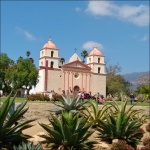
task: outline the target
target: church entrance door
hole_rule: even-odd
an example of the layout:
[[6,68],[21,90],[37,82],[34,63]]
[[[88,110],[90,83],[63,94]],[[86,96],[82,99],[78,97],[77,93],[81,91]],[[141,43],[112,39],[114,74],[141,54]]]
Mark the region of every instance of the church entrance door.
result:
[[74,86],[74,92],[79,92],[80,89],[79,86],[75,85],[77,86]]

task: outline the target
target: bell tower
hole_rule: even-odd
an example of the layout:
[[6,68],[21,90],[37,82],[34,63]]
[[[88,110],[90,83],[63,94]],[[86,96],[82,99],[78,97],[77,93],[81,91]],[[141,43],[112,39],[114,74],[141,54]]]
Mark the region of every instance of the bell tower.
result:
[[99,51],[96,45],[93,50],[90,52],[89,56],[87,56],[87,65],[93,69],[91,71],[94,73],[101,74],[105,74],[105,66],[104,57],[100,51],[100,49]]
[[59,54],[59,49],[57,49],[56,45],[53,43],[51,39],[48,40],[48,41],[43,47],[40,51],[39,66],[39,67],[46,66],[52,68],[59,68],[59,59],[60,61]]

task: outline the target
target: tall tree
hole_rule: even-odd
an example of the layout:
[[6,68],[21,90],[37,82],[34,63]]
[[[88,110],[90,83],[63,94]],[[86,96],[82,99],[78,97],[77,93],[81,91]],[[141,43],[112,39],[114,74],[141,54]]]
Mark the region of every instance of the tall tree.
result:
[[36,85],[38,82],[38,70],[37,70],[35,65],[30,59],[26,58],[19,57],[19,60],[18,58],[17,64],[16,64],[8,69],[7,68],[6,76],[6,80],[12,85],[14,90],[21,89],[19,88],[27,90],[27,94],[28,96],[29,92],[32,88],[32,86],[36,86]]
[[5,93],[10,92],[10,89],[8,85],[7,81],[5,77],[6,75],[6,71],[10,66],[12,64],[12,60],[10,59],[6,53],[0,53],[0,90],[1,90]]
[[65,61],[65,59],[64,58],[60,58],[60,63],[63,65]]
[[81,53],[81,55],[83,58],[83,63],[85,63],[85,59],[88,55],[88,52],[85,50],[84,49]]
[[147,98],[150,99],[150,85],[148,84],[142,84],[138,86],[135,92],[138,94],[142,94],[146,95]]
[[126,81],[122,75],[118,74],[121,70],[121,67],[118,65],[112,66],[114,65],[110,65],[106,67],[106,74],[107,72],[106,81],[106,94],[114,94],[122,92],[128,93],[129,91],[129,89],[130,83]]

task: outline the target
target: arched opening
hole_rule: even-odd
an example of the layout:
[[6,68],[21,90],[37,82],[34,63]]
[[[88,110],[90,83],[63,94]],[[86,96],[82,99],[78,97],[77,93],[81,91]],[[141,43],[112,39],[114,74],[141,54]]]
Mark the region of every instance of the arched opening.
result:
[[54,51],[51,51],[51,57],[53,57],[54,53]]
[[52,68],[53,68],[54,62],[52,60],[50,65],[51,67]]
[[77,86],[74,86],[74,92],[79,92],[80,89],[79,86],[75,85]]
[[100,58],[98,58],[98,63],[100,63]]
[[100,67],[98,67],[98,73],[100,73]]

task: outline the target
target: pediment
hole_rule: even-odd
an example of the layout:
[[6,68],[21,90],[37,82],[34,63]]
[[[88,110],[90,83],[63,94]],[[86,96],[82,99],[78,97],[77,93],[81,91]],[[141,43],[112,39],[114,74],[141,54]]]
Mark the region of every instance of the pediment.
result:
[[69,68],[78,69],[82,69],[91,70],[91,68],[89,66],[78,60],[71,62],[66,64],[61,67],[64,68]]

